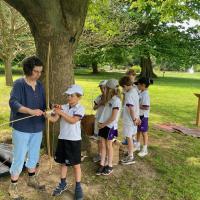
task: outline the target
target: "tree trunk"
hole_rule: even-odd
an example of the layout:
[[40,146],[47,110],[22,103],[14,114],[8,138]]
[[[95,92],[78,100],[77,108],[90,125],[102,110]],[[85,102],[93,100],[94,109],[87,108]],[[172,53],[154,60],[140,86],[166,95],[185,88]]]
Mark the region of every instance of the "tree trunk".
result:
[[141,57],[140,60],[141,73],[140,73],[139,77],[154,78],[158,77],[155,75],[157,74],[154,74],[151,60],[150,56],[146,56],[148,57]]
[[[63,93],[67,88],[70,84],[74,83],[73,58],[74,52],[78,42],[78,40],[82,32],[87,11],[88,0],[59,0],[61,1],[53,0],[4,0],[19,11],[25,18],[29,24],[32,33],[35,41],[36,49],[36,53],[43,62],[44,64],[44,73],[47,66],[48,45],[50,41],[51,46],[49,82],[50,83],[48,87],[49,89],[50,103],[56,103],[61,104],[66,103],[66,99],[63,94]],[[53,134],[59,133],[58,125],[57,125],[50,129],[51,135],[52,136],[51,140],[54,140]],[[42,78],[44,82],[46,77],[45,73]]]
[[93,62],[92,65],[93,74],[97,74],[98,72],[98,66],[96,62]]
[[12,86],[13,84],[12,72],[12,68],[11,63],[12,61],[8,59],[7,58],[4,62],[5,66],[5,72],[6,86]]

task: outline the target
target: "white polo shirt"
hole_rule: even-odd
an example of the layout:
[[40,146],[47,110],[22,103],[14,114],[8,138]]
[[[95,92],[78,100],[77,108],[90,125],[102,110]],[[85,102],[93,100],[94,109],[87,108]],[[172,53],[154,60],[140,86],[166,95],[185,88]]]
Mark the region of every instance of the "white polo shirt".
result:
[[[80,120],[74,124],[71,124],[65,120],[65,119],[61,117],[60,122],[60,133],[58,137],[60,139],[69,140],[74,141],[81,140],[81,127]],[[71,116],[80,116],[81,120],[83,118],[85,111],[84,107],[82,105],[78,104],[72,107],[69,106],[69,104],[64,104],[66,105],[62,105],[61,107],[64,113],[65,113]]]
[[[100,105],[102,106],[99,106],[96,112],[95,116],[96,120],[99,120],[104,108],[104,105]],[[94,102],[97,106],[102,99],[102,95],[99,95],[94,101]]]
[[123,111],[122,117],[123,121],[123,124],[131,126],[134,126],[134,123],[130,114],[128,111],[128,107],[132,107],[130,108],[133,109],[136,118],[139,118],[139,97],[138,92],[136,88],[137,87],[135,87],[131,88],[128,92],[125,92],[124,103],[123,108],[124,106]]
[[147,90],[143,91],[139,94],[139,103],[140,105],[149,106],[149,109],[147,110],[140,109],[140,116],[143,116],[144,114],[144,117],[149,117],[149,113],[150,109],[149,111],[150,107],[150,98]]
[[119,110],[116,118],[114,121],[107,125],[107,127],[112,128],[114,128],[115,131],[118,127],[118,122],[120,114],[121,106],[121,101],[119,97],[115,95],[115,96],[112,97],[110,101],[108,101],[105,105],[102,113],[99,120],[99,123],[103,123],[107,121],[112,115],[112,113],[113,109],[117,109]]

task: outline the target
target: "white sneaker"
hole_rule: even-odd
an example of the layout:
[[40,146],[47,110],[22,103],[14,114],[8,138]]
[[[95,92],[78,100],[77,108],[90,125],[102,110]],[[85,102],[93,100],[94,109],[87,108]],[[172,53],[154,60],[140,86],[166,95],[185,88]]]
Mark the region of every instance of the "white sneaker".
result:
[[140,151],[141,149],[139,144],[138,146],[137,142],[134,146],[133,152]]
[[124,165],[128,165],[136,163],[135,162],[135,161],[134,157],[130,156],[127,156],[121,160],[121,163]]
[[140,157],[143,157],[147,155],[148,155],[148,151],[143,149],[142,151],[138,153],[139,158]]

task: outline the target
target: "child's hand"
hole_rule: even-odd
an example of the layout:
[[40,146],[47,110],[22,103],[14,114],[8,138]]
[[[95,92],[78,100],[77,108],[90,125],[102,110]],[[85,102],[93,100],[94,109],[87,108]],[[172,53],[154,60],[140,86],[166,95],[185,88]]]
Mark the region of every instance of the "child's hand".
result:
[[138,117],[138,120],[137,118],[135,123],[138,127],[138,125],[141,125],[141,121]]
[[55,108],[60,109],[61,109],[61,105],[57,104],[55,104],[54,103],[53,108],[57,109]]
[[57,108],[54,109],[54,110],[56,114],[61,115],[63,114],[63,111],[61,109]]
[[98,128],[101,129],[105,127],[106,125],[103,123],[98,123]]

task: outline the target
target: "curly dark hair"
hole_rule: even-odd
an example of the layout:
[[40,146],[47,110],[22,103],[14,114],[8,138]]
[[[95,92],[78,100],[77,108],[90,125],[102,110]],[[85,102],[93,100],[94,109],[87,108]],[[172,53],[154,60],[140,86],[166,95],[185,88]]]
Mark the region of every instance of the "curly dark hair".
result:
[[150,84],[153,84],[153,80],[149,78],[143,77],[142,77],[136,82],[139,84],[144,84],[146,88],[148,88]]
[[26,76],[31,76],[32,74],[32,72],[35,66],[43,66],[43,64],[41,60],[36,56],[31,56],[26,58],[22,61],[22,65],[24,73]]
[[133,84],[129,76],[126,76],[122,77],[119,81],[119,85],[122,87],[126,85],[127,86],[131,86]]

